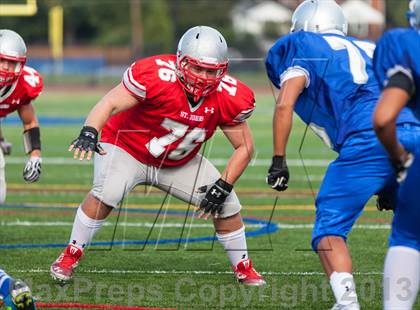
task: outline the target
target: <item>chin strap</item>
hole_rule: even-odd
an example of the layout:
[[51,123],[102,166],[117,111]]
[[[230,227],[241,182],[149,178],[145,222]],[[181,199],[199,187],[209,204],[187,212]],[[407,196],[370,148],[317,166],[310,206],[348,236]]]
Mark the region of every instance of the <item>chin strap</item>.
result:
[[195,96],[192,94],[186,91],[185,92],[188,100],[191,105],[192,106],[194,107],[198,105],[201,101],[203,97],[201,96]]

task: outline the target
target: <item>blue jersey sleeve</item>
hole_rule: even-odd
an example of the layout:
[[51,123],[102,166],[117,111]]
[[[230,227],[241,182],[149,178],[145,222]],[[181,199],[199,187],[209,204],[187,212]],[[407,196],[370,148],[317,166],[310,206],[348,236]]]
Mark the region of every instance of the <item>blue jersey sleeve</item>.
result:
[[399,37],[401,33],[402,29],[396,29],[391,31],[386,32],[379,41],[375,50],[373,63],[376,77],[381,88],[385,87],[390,77],[400,72],[408,76],[411,80],[413,79],[409,62],[408,64],[409,57],[404,57],[404,46],[403,42],[399,42]]
[[306,58],[301,55],[300,51],[304,48],[298,35],[296,34],[290,34],[278,40],[268,53],[265,64],[268,77],[275,87],[280,88],[281,84],[282,76],[284,76],[289,69],[296,69],[303,73],[307,78],[309,82],[312,76],[311,67]]
[[[288,35],[278,40],[268,53],[266,61],[266,69],[269,78],[276,88],[281,88],[281,84],[288,78],[295,75],[296,70],[303,72],[307,79],[306,88],[300,95],[295,104],[294,109],[301,119],[312,128],[330,146],[335,150],[339,149],[343,142],[349,134],[371,128],[371,113],[379,93],[379,89],[372,69],[370,57],[365,50],[373,50],[370,43],[360,42],[364,49],[353,43],[353,39],[334,34],[324,35],[303,31]],[[354,62],[350,61],[350,52],[355,53],[358,61]],[[361,76],[367,81],[358,83],[354,82]],[[358,65],[365,65],[362,69]],[[353,70],[355,66],[357,70]]]

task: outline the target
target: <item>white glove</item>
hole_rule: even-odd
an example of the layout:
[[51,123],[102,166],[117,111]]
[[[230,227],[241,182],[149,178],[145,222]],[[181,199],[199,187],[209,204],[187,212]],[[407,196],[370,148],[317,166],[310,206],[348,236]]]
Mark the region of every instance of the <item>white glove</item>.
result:
[[26,182],[31,183],[38,181],[40,177],[41,173],[41,167],[42,159],[39,157],[30,157],[25,166],[23,172],[23,177]]
[[397,182],[400,183],[404,181],[406,179],[408,170],[411,166],[414,161],[414,156],[412,153],[408,153],[405,161],[401,160],[401,161],[397,163],[393,163],[393,165],[397,178]]

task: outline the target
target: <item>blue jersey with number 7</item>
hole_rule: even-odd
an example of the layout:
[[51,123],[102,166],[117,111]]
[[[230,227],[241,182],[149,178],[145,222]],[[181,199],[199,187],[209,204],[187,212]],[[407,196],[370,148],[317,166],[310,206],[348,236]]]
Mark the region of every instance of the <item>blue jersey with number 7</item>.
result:
[[[339,151],[344,141],[350,134],[367,130],[372,130],[372,115],[380,94],[380,89],[372,67],[372,58],[375,47],[374,43],[336,34],[320,34],[302,31],[290,34],[278,40],[268,53],[266,61],[266,68],[269,79],[277,88],[281,88],[283,82],[296,72],[306,76],[307,80],[306,88],[299,97],[295,105],[295,111],[303,121],[307,124],[335,151]],[[397,122],[418,122],[409,110],[403,110]]]

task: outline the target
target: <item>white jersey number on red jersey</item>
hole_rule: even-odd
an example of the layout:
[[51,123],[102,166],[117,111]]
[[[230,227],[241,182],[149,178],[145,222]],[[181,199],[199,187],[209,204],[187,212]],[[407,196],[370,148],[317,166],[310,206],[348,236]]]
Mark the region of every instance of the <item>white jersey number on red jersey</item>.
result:
[[218,88],[217,89],[218,92],[223,92],[221,91],[225,90],[227,91],[229,95],[234,96],[236,95],[237,89],[236,84],[237,86],[237,80],[230,76],[226,75],[225,75],[220,83]]
[[27,82],[31,87],[35,88],[40,82],[40,78],[38,74],[37,76],[37,71],[29,67],[25,67],[24,69],[24,73],[23,77],[26,83]]
[[175,82],[176,80],[176,75],[175,71],[176,69],[175,64],[174,62],[170,60],[166,62],[160,59],[156,59],[156,64],[163,67],[158,70],[158,74],[160,79],[164,81],[171,82]]
[[[149,141],[146,145],[146,147],[152,155],[156,158],[160,156],[166,151],[166,147],[184,137],[188,130],[189,126],[175,121],[167,118],[165,118],[161,125],[171,133],[159,138],[155,137]],[[201,128],[195,128],[189,132],[178,146],[178,147],[170,152],[167,157],[172,160],[178,160],[183,158],[189,154],[197,145],[205,140],[205,130]]]

